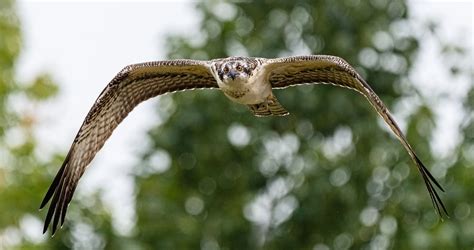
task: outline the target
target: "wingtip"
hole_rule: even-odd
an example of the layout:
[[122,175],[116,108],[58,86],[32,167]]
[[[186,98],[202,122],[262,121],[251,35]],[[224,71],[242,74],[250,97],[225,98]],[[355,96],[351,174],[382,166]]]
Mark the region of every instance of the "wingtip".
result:
[[52,229],[52,236],[54,236],[56,232],[56,228],[57,229],[55,224],[53,222]]
[[418,157],[417,155],[413,153],[414,158],[420,172],[423,178],[425,183],[434,207],[436,212],[441,220],[442,221],[444,221],[444,217],[449,218],[449,214],[446,208],[446,207],[436,191],[434,186],[435,186],[444,193],[445,191],[442,187],[437,181],[434,177],[424,165]]
[[441,204],[442,208],[442,212],[438,207],[438,210],[436,212],[438,215],[440,221],[443,222],[444,222],[446,217],[446,219],[450,219],[451,218],[448,212],[444,206],[445,205]]
[[441,222],[444,222],[446,217],[446,219],[450,219],[451,218],[447,211],[444,211],[444,215],[441,215],[440,213],[439,217]]
[[[50,237],[52,238],[56,235],[57,231],[55,225],[54,227],[54,223],[52,226],[51,235]],[[45,225],[45,228],[43,230],[43,234],[44,234],[46,233],[49,226],[50,225]]]
[[443,213],[449,217],[447,210],[443,202],[439,196],[435,187],[435,186],[444,193],[445,191],[442,187],[425,166],[416,154],[408,142],[403,133],[390,113],[387,108],[367,83],[360,75],[356,74],[356,78],[361,82],[364,88],[361,92],[369,101],[379,114],[383,118],[387,124],[395,134],[405,148],[408,153],[416,165],[424,181],[431,200],[436,213],[438,213],[441,218],[443,217]]
[[40,205],[39,208],[40,211],[45,207],[48,202],[47,200],[43,199],[43,200]]
[[423,172],[424,173],[428,176],[432,183],[433,182],[436,186],[437,188],[443,192],[445,192],[444,188],[440,185],[436,179],[429,171],[424,165],[417,155],[415,154],[414,153],[414,157],[418,166],[420,167]]

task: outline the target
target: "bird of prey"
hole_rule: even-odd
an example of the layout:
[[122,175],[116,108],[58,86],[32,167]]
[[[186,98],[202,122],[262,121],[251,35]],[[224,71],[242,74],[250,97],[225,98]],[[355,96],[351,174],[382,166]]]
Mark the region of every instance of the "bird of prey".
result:
[[52,222],[52,234],[56,231],[58,224],[63,225],[67,209],[79,180],[89,164],[121,121],[140,103],[150,98],[171,92],[203,88],[219,88],[230,100],[247,106],[255,116],[285,116],[289,113],[279,102],[271,90],[304,84],[330,84],[355,90],[364,96],[388,125],[404,147],[420,172],[437,213],[441,216],[443,211],[447,216],[447,211],[434,186],[444,190],[420,160],[384,104],[363,78],[344,60],[336,56],[320,55],[309,55],[270,59],[265,58],[233,57],[205,61],[184,59],[141,63],[127,66],[116,75],[101,93],[90,110],[78,132],[62,165],[47,192],[40,206],[41,209],[51,200],[50,206],[46,216],[43,234]]

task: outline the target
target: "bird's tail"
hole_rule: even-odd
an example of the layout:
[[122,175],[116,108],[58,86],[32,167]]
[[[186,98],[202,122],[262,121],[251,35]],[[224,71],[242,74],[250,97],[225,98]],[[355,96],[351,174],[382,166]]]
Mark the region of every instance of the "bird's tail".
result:
[[258,104],[254,104],[248,105],[248,106],[253,114],[258,117],[275,116],[285,116],[289,114],[289,112],[280,104],[275,96],[271,93],[264,102]]

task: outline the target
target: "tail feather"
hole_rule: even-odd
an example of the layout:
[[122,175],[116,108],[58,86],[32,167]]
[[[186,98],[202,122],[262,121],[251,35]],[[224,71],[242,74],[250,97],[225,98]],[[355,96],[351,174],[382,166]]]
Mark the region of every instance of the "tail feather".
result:
[[276,97],[272,94],[263,102],[258,104],[254,104],[248,105],[251,111],[254,115],[259,117],[272,116],[285,116],[289,114],[289,113],[278,101]]

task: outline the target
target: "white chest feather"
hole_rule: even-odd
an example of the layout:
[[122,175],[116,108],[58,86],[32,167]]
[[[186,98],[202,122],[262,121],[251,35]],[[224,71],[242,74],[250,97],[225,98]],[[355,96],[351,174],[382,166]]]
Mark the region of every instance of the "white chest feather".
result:
[[225,83],[218,79],[218,83],[219,87],[224,93],[228,98],[235,102],[243,104],[258,104],[264,102],[271,93],[271,86],[266,76],[259,72],[257,72],[249,78],[245,79],[236,78],[235,80]]

